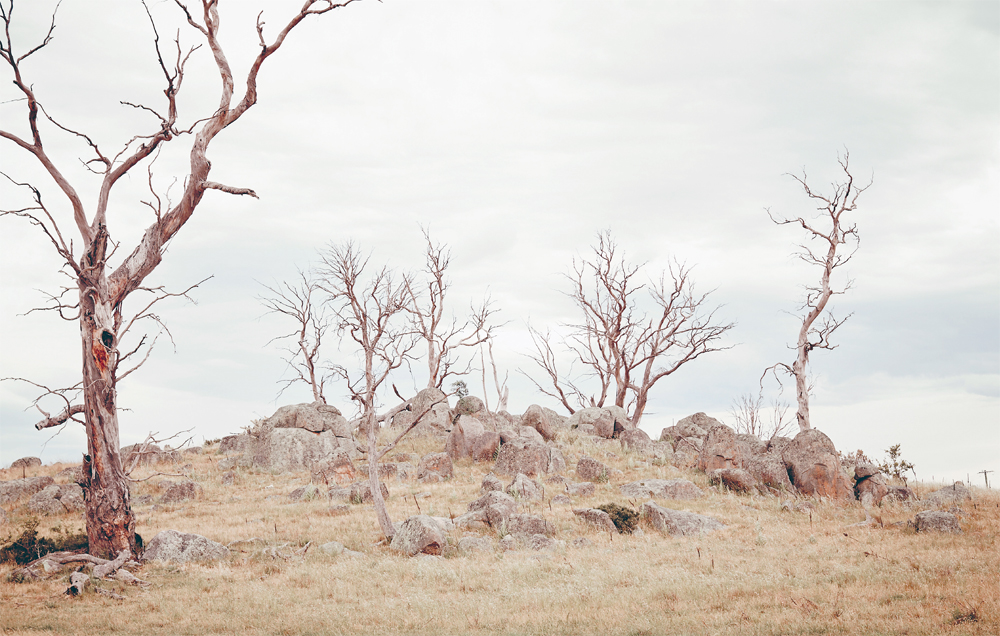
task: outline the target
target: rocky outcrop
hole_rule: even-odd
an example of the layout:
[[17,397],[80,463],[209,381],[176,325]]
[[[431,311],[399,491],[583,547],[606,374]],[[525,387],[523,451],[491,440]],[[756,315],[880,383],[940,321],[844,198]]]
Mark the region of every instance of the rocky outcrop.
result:
[[573,513],[584,521],[600,530],[614,534],[618,534],[619,532],[613,521],[608,513],[602,510],[594,509],[574,509]]
[[500,491],[490,491],[467,505],[467,513],[456,519],[456,524],[460,526],[469,526],[477,522],[495,529],[506,527],[509,517],[517,511],[517,504],[513,497]]
[[219,452],[224,454],[231,453],[244,453],[248,451],[251,443],[251,439],[249,434],[244,433],[242,434],[225,436],[220,440]]
[[160,499],[160,503],[165,504],[177,503],[198,498],[202,494],[203,490],[202,486],[190,480],[186,480],[178,483],[168,482],[163,482],[164,492]]
[[280,473],[287,472],[311,471],[342,451],[352,457],[360,456],[357,445],[352,438],[336,436],[334,432],[329,430],[317,433],[301,428],[263,428],[253,434],[250,446],[250,463],[256,468]]
[[446,544],[447,533],[450,529],[451,521],[447,519],[422,515],[418,515],[410,517],[398,525],[395,533],[390,544],[390,548],[409,556],[420,554],[441,555]]
[[838,453],[832,441],[825,434],[815,429],[800,431],[784,449],[782,453],[783,460],[790,474],[792,484],[801,494],[826,497],[839,500],[853,500],[853,490],[848,482],[847,476],[843,473]]
[[53,478],[48,476],[39,476],[6,481],[0,481],[0,505],[5,505],[13,503],[24,497],[34,495],[54,483]]
[[576,474],[579,479],[586,481],[598,483],[603,483],[609,480],[610,471],[606,465],[588,456],[583,456],[578,462],[576,468]]
[[271,428],[294,428],[306,430],[315,433],[321,433],[327,431],[333,432],[336,437],[350,438],[352,432],[348,421],[337,408],[320,401],[310,403],[305,403],[282,406],[270,417],[264,421],[264,425]]
[[229,550],[221,544],[200,535],[188,533],[183,533],[173,530],[166,530],[159,533],[146,543],[142,559],[146,561],[156,560],[177,562],[181,563],[193,561],[206,561],[222,559],[228,556]]
[[544,496],[544,490],[540,484],[524,475],[519,473],[507,487],[505,492],[517,500],[524,501],[541,500]]
[[453,419],[451,410],[448,404],[446,393],[436,388],[428,388],[419,391],[410,402],[408,410],[401,411],[393,416],[391,426],[395,428],[404,427],[409,427],[418,416],[424,414],[419,423],[410,434],[442,434],[450,431]]
[[[374,500],[372,493],[370,480],[366,479],[354,483],[350,485],[348,499],[352,504],[371,504]],[[380,482],[379,487],[383,500],[389,499],[389,491],[384,483]]]
[[170,462],[175,463],[181,460],[182,457],[179,451],[167,448],[161,448],[154,444],[148,444],[142,443],[125,446],[120,449],[120,453],[122,465],[127,471],[130,467],[147,466],[162,463]]
[[743,456],[734,430],[720,422],[710,429],[704,439],[698,459],[698,468],[706,472],[715,470],[741,468]]
[[14,472],[20,472],[22,478],[25,478],[29,469],[40,467],[42,466],[42,462],[40,458],[36,457],[22,457],[12,462],[10,468]]
[[543,535],[551,538],[555,533],[555,526],[540,516],[528,514],[512,514],[507,518],[506,528],[512,535]]
[[454,415],[474,415],[483,411],[485,408],[483,401],[479,398],[474,396],[466,396],[459,399],[454,409]]
[[957,505],[971,498],[971,494],[969,490],[963,482],[957,480],[953,485],[945,487],[931,493],[924,498],[925,504],[932,507],[945,507]]
[[417,480],[423,482],[430,482],[443,481],[449,479],[453,476],[453,464],[451,459],[447,453],[442,452],[425,455],[421,460],[417,470]]
[[913,525],[917,532],[937,532],[962,533],[957,517],[952,513],[941,511],[924,511],[916,515],[914,520]]
[[28,511],[34,514],[43,515],[55,515],[82,511],[85,507],[82,488],[77,484],[68,484],[62,485],[52,484],[32,496],[27,505]]
[[660,479],[646,479],[626,484],[620,487],[621,493],[627,497],[635,498],[658,497],[656,498],[682,500],[699,498],[703,496],[703,491],[693,483],[687,480],[681,479],[664,480]]
[[602,437],[609,438],[613,436],[615,424],[615,418],[608,410],[600,407],[588,407],[577,411],[568,419],[567,426],[572,430],[577,430],[581,433],[595,435]]
[[544,441],[551,441],[555,439],[555,433],[556,427],[552,424],[548,415],[539,405],[530,405],[521,418],[520,425],[532,428],[540,434]]
[[721,424],[719,421],[706,415],[705,413],[700,412],[684,418],[672,426],[661,430],[660,441],[667,441],[690,437],[702,439],[707,436],[709,430],[715,426]]
[[758,482],[749,472],[743,469],[733,468],[723,468],[709,471],[710,484],[719,485],[730,491],[742,494],[753,494],[758,492]]
[[501,437],[499,433],[491,431],[487,431],[474,439],[471,444],[469,449],[471,457],[475,462],[491,462],[495,460],[499,451],[501,441]]
[[665,534],[685,536],[696,536],[716,531],[726,527],[716,519],[706,516],[662,507],[651,501],[643,503],[640,515],[653,528]]
[[743,458],[743,469],[750,473],[758,482],[773,491],[782,492],[789,492],[794,490],[788,475],[788,471],[778,449],[770,448],[762,454]]
[[536,477],[542,474],[560,472],[565,469],[565,460],[559,450],[536,441],[527,440],[522,438],[516,438],[500,446],[493,471],[500,475],[511,476],[522,473],[529,477]]
[[332,458],[321,460],[312,467],[310,477],[311,483],[328,485],[350,483],[356,478],[357,472],[348,453],[338,449]]

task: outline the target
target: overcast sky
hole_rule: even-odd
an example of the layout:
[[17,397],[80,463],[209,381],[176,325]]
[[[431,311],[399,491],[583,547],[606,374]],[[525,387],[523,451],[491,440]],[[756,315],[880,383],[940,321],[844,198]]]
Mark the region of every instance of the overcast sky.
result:
[[[858,201],[859,252],[838,279],[855,287],[832,302],[836,316],[853,315],[836,336],[839,349],[814,353],[813,423],[845,451],[861,448],[878,460],[896,442],[922,479],[957,479],[1000,468],[1000,8],[998,2],[625,2],[436,2],[390,0],[359,3],[303,24],[261,71],[259,104],[212,145],[213,180],[257,190],[259,201],[210,191],[147,283],[179,290],[212,275],[194,294],[197,305],[178,300],[158,307],[176,346],[162,336],[147,365],[119,386],[122,444],[194,427],[195,442],[237,432],[286,403],[311,400],[304,385],[277,396],[286,369],[271,338],[291,328],[257,302],[263,284],[290,278],[328,244],[354,239],[376,264],[414,271],[422,266],[422,225],[452,250],[450,297],[456,315],[489,294],[503,322],[495,348],[500,369],[510,371],[512,413],[535,403],[556,407],[516,372],[531,369],[526,325],[554,329],[575,318],[564,275],[600,232],[609,229],[628,258],[656,278],[672,258],[686,263],[721,319],[738,323],[724,341],[733,348],[700,358],[657,386],[642,425],[651,435],[694,411],[704,411],[732,424],[732,400],[756,389],[764,367],[792,360],[803,286],[818,280],[818,272],[792,257],[802,232],[770,223],[766,209],[783,216],[811,215],[815,208],[788,173],[805,174],[817,191],[828,192],[846,148],[854,177],[873,186]],[[119,101],[161,106],[163,98],[148,21],[139,2],[63,0],[54,40],[23,67],[49,114],[113,151],[129,138],[152,130],[151,117]],[[61,387],[79,381],[79,328],[50,313],[24,314],[67,280],[58,274],[59,261],[41,233],[15,218],[1,219],[0,374]],[[0,382],[0,466],[24,455],[76,462],[87,446],[80,426],[37,432],[32,386]],[[254,53],[253,17],[261,4],[270,35],[295,3],[229,2],[222,7],[224,45],[238,74]],[[151,219],[145,167],[117,186],[109,214],[109,229],[126,255]],[[205,49],[193,54],[180,101],[185,123],[211,113],[219,97]],[[0,144],[0,170],[42,187],[65,232],[73,233],[66,201],[23,152]],[[47,127],[46,143],[93,211],[97,182],[80,168],[86,145]],[[35,1],[17,7],[14,39],[22,51],[44,35],[51,3]],[[156,163],[153,182],[163,194],[182,168],[191,138],[181,138]],[[24,112],[6,72],[0,93],[0,126],[23,132]],[[150,2],[165,46],[180,24],[172,2]],[[408,393],[427,382],[420,364],[399,387]],[[330,402],[351,411],[342,386],[327,391]],[[0,207],[10,208],[20,195],[4,185]],[[329,357],[344,360],[351,348],[329,342]],[[197,44],[194,31],[181,29],[182,45]],[[483,392],[477,375],[469,378],[474,395]]]

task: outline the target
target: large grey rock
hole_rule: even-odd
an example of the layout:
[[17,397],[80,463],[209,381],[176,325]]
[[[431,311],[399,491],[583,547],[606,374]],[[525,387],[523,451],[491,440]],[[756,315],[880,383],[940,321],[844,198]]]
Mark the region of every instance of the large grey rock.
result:
[[509,517],[517,511],[516,501],[508,494],[498,491],[490,491],[468,504],[468,512],[482,512],[483,522],[496,529],[506,525]]
[[310,476],[311,483],[328,485],[350,483],[356,478],[357,472],[349,454],[345,451],[337,449],[331,458],[322,460],[313,465]]
[[470,454],[474,462],[480,462],[487,461],[491,462],[495,460],[500,447],[501,437],[499,433],[492,431],[486,431],[472,440],[470,444]]
[[458,415],[473,415],[479,413],[485,409],[484,402],[479,398],[471,395],[460,398],[456,404],[454,411]]
[[801,494],[827,497],[832,499],[845,500],[853,500],[853,489],[842,469],[838,453],[832,441],[824,434],[815,428],[799,432],[792,441],[785,446],[782,455],[785,465],[790,470],[792,483]]
[[336,407],[317,401],[318,402],[288,405],[280,407],[272,416],[265,421],[265,425],[274,428],[297,428],[316,433],[331,431],[338,437],[350,437],[352,432],[348,421]]
[[601,434],[602,437],[609,438],[618,438],[622,432],[636,429],[624,408],[615,405],[604,407],[612,419],[612,428],[610,436]]
[[615,418],[610,412],[603,408],[597,407],[588,407],[577,411],[568,419],[567,426],[572,430],[578,430],[582,433],[596,435],[607,438],[612,438],[614,431]]
[[447,535],[447,530],[440,519],[424,515],[416,515],[408,518],[398,526],[389,547],[410,557],[420,553],[440,556],[446,543]]
[[32,496],[27,505],[29,512],[41,515],[55,515],[82,511],[85,507],[82,488],[77,484],[68,484],[62,485],[52,484]]
[[481,483],[480,493],[485,493],[493,491],[503,491],[503,487],[502,483],[496,475],[491,472],[485,475]]
[[683,500],[700,498],[704,494],[695,484],[687,480],[681,479],[664,480],[660,479],[648,479],[634,482],[621,486],[620,490],[625,497],[636,498],[655,497],[659,498]]
[[637,428],[632,429],[625,430],[620,433],[618,437],[620,443],[623,449],[642,453],[653,441],[646,432]]
[[175,483],[167,482],[165,491],[160,499],[160,503],[166,504],[171,503],[177,503],[198,498],[202,494],[203,490],[202,486],[190,480],[186,480],[181,482]]
[[543,443],[521,438],[516,438],[500,446],[494,470],[498,475],[513,476],[521,472],[530,477],[535,477],[541,474],[553,472],[552,461],[552,449]]
[[229,550],[221,544],[200,535],[188,533],[182,533],[175,530],[163,530],[146,543],[145,550],[142,559],[146,561],[156,560],[177,562],[204,561],[223,559],[229,554]]
[[957,480],[953,485],[945,487],[931,493],[925,497],[925,503],[934,507],[943,507],[957,505],[971,498],[971,494],[969,490],[963,482]]
[[925,511],[917,514],[914,520],[914,526],[917,532],[928,532],[930,531],[939,532],[962,533],[957,517],[952,513],[941,511]]
[[17,501],[24,497],[33,495],[51,485],[54,484],[54,478],[47,476],[39,476],[12,480],[8,481],[0,481],[0,505],[6,505]]
[[321,433],[315,433],[302,428],[275,428],[269,431],[265,429],[252,439],[251,449],[252,465],[259,469],[272,471],[277,473],[309,471],[335,456],[340,450],[354,456],[358,450],[352,439],[337,437],[334,432],[328,430]]
[[423,414],[420,422],[410,434],[442,434],[447,432],[451,429],[452,421],[452,413],[445,393],[438,388],[429,388],[419,391],[410,402],[409,409],[400,412],[392,417],[391,427],[409,427],[415,420]]
[[251,440],[250,435],[244,433],[242,434],[225,436],[220,440],[219,453],[246,453],[250,448]]
[[792,491],[793,487],[789,478],[787,469],[779,452],[772,450],[762,454],[743,459],[743,468],[752,475],[760,483],[771,489],[783,492]]
[[698,461],[698,468],[706,472],[723,469],[741,468],[743,459],[741,449],[734,430],[727,426],[720,423],[710,429],[704,439]]
[[[367,479],[353,483],[350,487],[348,499],[351,503],[358,504],[370,504],[374,502],[370,480]],[[380,481],[379,486],[383,500],[388,498],[389,492],[385,484]]]
[[22,457],[12,462],[10,467],[11,471],[20,472],[22,478],[26,477],[29,469],[34,468],[41,467],[42,463],[41,459],[37,457]]
[[717,420],[708,416],[703,411],[684,418],[672,426],[666,428],[661,432],[660,441],[667,441],[687,437],[704,438],[708,433],[711,428],[722,423]]
[[643,504],[641,510],[641,516],[655,529],[666,534],[685,536],[700,535],[719,530],[725,527],[722,523],[717,520],[707,516],[662,507],[650,501]]
[[162,463],[175,463],[181,460],[182,456],[179,451],[160,447],[154,444],[139,443],[126,446],[120,449],[120,454],[123,467],[127,470],[132,467],[147,466]]
[[710,484],[718,484],[733,492],[744,494],[752,494],[757,492],[758,481],[747,471],[742,469],[732,468],[723,468],[709,471]]
[[547,413],[538,405],[533,404],[529,406],[523,415],[520,422],[521,426],[529,427],[537,431],[545,441],[551,441],[555,439],[555,432],[556,428],[552,423]]
[[582,456],[578,462],[576,468],[576,474],[579,479],[592,482],[607,482],[609,479],[610,472],[607,466],[597,460],[587,456]]
[[540,500],[544,497],[544,491],[539,483],[532,480],[523,474],[519,473],[507,487],[506,492],[517,500],[525,501]]
[[553,536],[555,533],[555,526],[540,516],[528,514],[512,514],[508,517],[506,526],[508,531],[512,534],[517,535],[532,535],[541,534],[547,536]]
[[582,496],[590,496],[594,494],[596,490],[594,483],[590,482],[581,482],[579,483],[567,481],[565,484],[565,488],[568,495],[581,497]]
[[551,425],[558,429],[564,429],[569,428],[567,424],[568,418],[547,407],[542,407],[542,410],[548,419]]
[[426,482],[442,481],[453,477],[453,464],[451,459],[447,453],[434,453],[424,456],[421,460],[417,470],[417,481]]
[[601,510],[595,509],[574,509],[573,513],[587,523],[603,531],[614,534],[618,534],[618,530],[609,514]]
[[453,460],[457,460],[472,456],[473,448],[478,437],[486,433],[483,423],[478,419],[470,415],[460,415],[453,424],[446,443],[446,451]]

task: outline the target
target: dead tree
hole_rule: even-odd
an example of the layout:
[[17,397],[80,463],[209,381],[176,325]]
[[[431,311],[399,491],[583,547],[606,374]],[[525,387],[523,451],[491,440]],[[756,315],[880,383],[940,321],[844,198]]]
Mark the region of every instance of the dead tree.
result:
[[[122,329],[126,326],[121,307],[128,296],[138,290],[161,261],[167,244],[190,219],[208,191],[257,197],[253,190],[211,181],[208,149],[218,134],[238,121],[257,101],[257,78],[263,63],[281,47],[289,33],[305,19],[346,5],[354,1],[306,0],[269,43],[265,33],[262,14],[256,24],[257,55],[250,61],[241,97],[237,95],[233,72],[219,37],[221,19],[217,0],[201,0],[199,10],[192,10],[179,0],[174,0],[182,18],[202,44],[184,50],[179,33],[169,53],[162,48],[156,24],[146,4],[157,74],[162,75],[163,103],[156,105],[123,103],[149,115],[153,124],[139,132],[114,153],[107,153],[97,140],[55,119],[56,106],[43,107],[36,94],[34,83],[25,73],[25,60],[43,55],[57,25],[54,11],[47,33],[29,45],[14,41],[14,0],[0,1],[0,54],[23,107],[23,132],[14,132],[12,118],[5,118],[0,135],[10,146],[4,156],[22,153],[11,169],[20,171],[26,159],[35,162],[47,174],[70,214],[43,201],[41,186],[25,183],[4,172],[4,176],[27,192],[26,205],[3,210],[1,214],[20,217],[38,227],[57,253],[72,281],[78,301],[72,304],[80,329],[83,353],[82,404],[88,444],[83,466],[89,551],[96,556],[113,557],[126,550],[136,554],[134,523],[127,483],[120,460],[116,370],[125,353],[120,347]],[[114,256],[121,246],[112,238],[116,227],[107,213],[117,184],[145,165],[152,197],[146,204],[152,218],[140,241],[115,264]],[[193,51],[206,45],[221,82],[218,106],[212,111],[181,120],[179,96]],[[176,181],[184,185],[176,204],[153,188],[151,164],[164,145],[182,143],[190,138],[189,165]],[[78,141],[90,156],[83,162],[97,183],[97,199],[88,207],[79,193],[83,183],[74,184],[65,176],[67,167],[45,145],[50,133]]]
[[353,373],[344,366],[333,366],[334,373],[346,381],[352,400],[356,401],[361,414],[361,430],[366,434],[369,478],[373,500],[379,524],[384,536],[391,539],[395,531],[382,497],[378,472],[378,460],[385,452],[380,453],[377,445],[378,423],[378,392],[392,372],[411,359],[418,340],[407,318],[411,296],[408,290],[411,282],[407,276],[395,277],[392,271],[384,267],[367,277],[365,273],[368,259],[361,257],[353,243],[329,247],[322,257],[319,272],[319,287],[328,294],[328,302],[335,317],[335,324],[339,335],[349,337],[358,348],[362,370],[361,375]]
[[849,168],[849,153],[845,152],[838,162],[845,176],[845,180],[832,183],[832,194],[825,196],[814,192],[808,184],[806,174],[801,176],[789,175],[801,185],[807,197],[817,204],[819,213],[809,221],[803,217],[789,218],[777,217],[767,210],[772,221],[779,225],[800,225],[805,232],[808,240],[817,242],[821,248],[817,250],[803,243],[796,256],[808,264],[818,266],[821,271],[819,285],[806,287],[806,297],[800,309],[804,312],[796,343],[796,358],[792,365],[778,363],[765,370],[764,376],[771,372],[777,379],[777,371],[783,371],[795,379],[797,407],[796,417],[800,430],[810,430],[808,366],[811,352],[818,349],[830,350],[837,347],[829,341],[831,336],[851,315],[838,320],[828,309],[829,300],[835,295],[843,294],[853,285],[850,279],[837,289],[830,282],[834,271],[848,263],[856,252],[859,244],[859,236],[856,225],[844,218],[845,214],[856,211],[858,198],[872,183],[860,187],[856,185]]
[[314,401],[327,402],[323,392],[326,378],[320,365],[320,350],[323,339],[332,322],[326,314],[324,304],[319,296],[320,290],[312,272],[298,271],[298,280],[294,283],[283,282],[272,287],[264,285],[269,294],[258,298],[270,313],[282,314],[293,320],[296,326],[295,330],[287,334],[273,338],[270,342],[290,340],[295,344],[285,347],[285,361],[296,376],[282,382],[283,386],[279,395],[293,383],[302,382],[310,385]]
[[776,400],[771,405],[770,418],[765,417],[763,403],[764,398],[762,392],[755,396],[745,392],[734,401],[730,410],[734,420],[734,429],[736,433],[752,435],[762,440],[769,440],[786,432],[792,421],[786,421],[786,415],[789,407],[787,403]]
[[445,300],[451,282],[445,277],[451,258],[450,250],[432,240],[426,228],[423,232],[426,243],[426,259],[424,272],[428,275],[425,296],[419,292],[413,282],[408,283],[407,290],[410,298],[409,309],[413,326],[427,346],[428,388],[442,388],[448,375],[462,376],[471,370],[471,360],[457,370],[457,350],[464,348],[474,348],[490,339],[496,326],[489,324],[491,316],[496,313],[488,299],[479,307],[472,306],[469,318],[460,325],[454,315],[448,320],[445,315]]
[[617,246],[609,232],[600,233],[591,259],[575,260],[569,279],[572,285],[569,295],[583,316],[581,322],[564,325],[568,335],[563,342],[577,364],[583,367],[583,379],[588,379],[593,389],[586,390],[579,379],[570,379],[560,375],[548,333],[531,330],[537,354],[530,357],[546,372],[552,384],[552,391],[532,380],[539,390],[558,399],[572,413],[571,397],[581,406],[603,406],[608,400],[630,413],[631,422],[637,427],[648,403],[650,392],[656,383],[702,355],[729,348],[717,344],[722,336],[733,327],[733,323],[715,323],[715,310],[706,310],[708,294],[695,293],[689,267],[674,263],[655,281],[641,283],[636,281],[642,266],[627,263],[617,252]]

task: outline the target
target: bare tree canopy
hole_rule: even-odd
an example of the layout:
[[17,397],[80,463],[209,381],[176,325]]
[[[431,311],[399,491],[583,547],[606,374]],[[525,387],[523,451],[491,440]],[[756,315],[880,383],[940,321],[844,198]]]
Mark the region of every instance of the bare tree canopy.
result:
[[[283,44],[290,32],[306,19],[347,5],[354,1],[306,0],[271,38],[266,33],[262,13],[251,36],[259,46],[249,62],[243,88],[240,92],[219,35],[222,22],[218,0],[202,0],[193,8],[178,0],[173,5],[200,45],[186,46],[179,30],[171,46],[164,46],[149,6],[144,3],[152,45],[150,73],[160,77],[163,98],[160,104],[121,104],[150,116],[151,124],[111,152],[97,139],[62,123],[73,117],[42,105],[25,61],[41,62],[55,35],[58,4],[47,32],[34,42],[16,42],[15,0],[0,1],[0,56],[23,106],[19,132],[13,119],[5,117],[0,136],[9,146],[4,152],[19,152],[47,175],[51,182],[31,184],[4,172],[3,177],[25,193],[23,205],[0,209],[2,216],[21,217],[39,229],[58,255],[79,299],[75,302],[63,301],[63,295],[54,297],[61,316],[66,309],[79,324],[83,348],[82,413],[76,405],[66,404],[65,417],[83,415],[88,441],[83,470],[89,550],[96,556],[112,557],[126,551],[137,554],[129,491],[118,450],[117,382],[128,372],[118,373],[119,364],[135,352],[119,349],[123,335],[149,308],[128,319],[122,305],[132,293],[143,289],[163,298],[162,290],[143,288],[144,281],[160,263],[169,242],[189,220],[209,190],[256,197],[252,189],[210,181],[208,150],[217,135],[240,119],[258,100],[257,78],[263,65]],[[129,250],[114,239],[118,230],[108,213],[118,185],[127,177],[149,185],[149,200],[141,202],[151,218],[139,242]],[[211,111],[182,117],[180,95],[188,69],[196,50],[205,46],[221,84],[217,106]],[[175,177],[183,187],[178,200],[172,203],[167,189],[154,186],[154,160],[167,144],[190,144],[187,170]],[[82,161],[97,188],[96,200],[88,205],[81,194],[94,183],[71,183],[67,166],[50,153],[50,140],[78,142],[87,154]],[[42,191],[57,190],[62,203],[54,206]],[[123,202],[121,207],[139,208],[138,202]],[[113,265],[114,257],[123,246],[121,261]]]
[[285,281],[271,286],[263,285],[268,293],[258,298],[269,312],[286,316],[294,321],[296,328],[292,332],[273,338],[270,342],[289,340],[293,343],[284,347],[286,364],[296,374],[292,378],[282,381],[283,387],[279,395],[292,384],[302,382],[310,385],[314,401],[326,402],[324,391],[326,377],[320,365],[320,350],[323,339],[332,323],[327,315],[323,299],[319,297],[321,290],[313,272],[299,270],[297,280],[292,283]]
[[406,276],[398,276],[385,267],[369,275],[366,271],[368,259],[361,256],[353,243],[330,247],[321,257],[318,287],[328,294],[328,302],[334,314],[337,332],[355,342],[361,365],[360,373],[356,373],[344,366],[333,366],[335,373],[345,380],[352,399],[357,402],[361,413],[361,427],[367,436],[369,476],[374,503],[380,527],[385,536],[391,538],[395,531],[387,512],[379,484],[377,436],[378,424],[378,390],[395,370],[411,359],[419,335],[412,330],[407,314],[410,310],[410,288],[412,281]]
[[656,383],[706,353],[727,349],[717,343],[735,325],[715,323],[715,309],[707,310],[708,294],[695,293],[690,268],[675,262],[655,280],[639,282],[642,266],[629,263],[619,254],[617,245],[608,231],[599,235],[591,258],[574,260],[572,273],[567,276],[572,285],[569,295],[582,316],[581,322],[564,325],[569,334],[563,343],[576,363],[583,367],[583,376],[595,390],[584,388],[582,380],[560,375],[550,333],[530,328],[536,351],[530,357],[548,376],[551,389],[531,379],[540,391],[559,400],[571,414],[577,406],[604,406],[607,400],[629,412],[632,423],[637,426],[647,406],[650,392]]
[[458,350],[465,348],[472,349],[490,340],[496,327],[490,324],[490,319],[496,312],[487,298],[479,307],[471,306],[469,316],[461,325],[454,316],[446,317],[446,297],[451,283],[446,276],[452,254],[447,247],[433,241],[425,228],[423,232],[426,243],[426,258],[424,272],[427,276],[425,294],[411,281],[407,288],[410,299],[410,311],[413,327],[427,346],[428,388],[442,388],[447,377],[464,375],[471,370],[471,355],[464,365],[458,361]]
[[834,271],[850,262],[859,245],[859,236],[856,224],[844,218],[845,214],[856,211],[858,198],[872,183],[860,187],[856,185],[849,167],[849,152],[837,160],[846,178],[832,184],[832,194],[824,195],[814,192],[808,184],[805,172],[801,176],[791,175],[802,187],[807,197],[817,206],[818,214],[810,220],[803,217],[789,218],[777,217],[768,210],[769,218],[778,225],[799,225],[805,231],[808,241],[818,243],[820,249],[815,249],[809,244],[802,244],[796,256],[808,264],[818,266],[821,271],[819,284],[806,287],[806,297],[801,307],[803,314],[796,345],[796,358],[792,365],[778,363],[765,370],[764,375],[782,370],[795,379],[797,408],[796,417],[800,430],[810,430],[808,366],[810,354],[815,349],[835,349],[829,338],[851,315],[838,319],[828,309],[829,300],[835,295],[843,294],[853,285],[850,279],[839,288],[832,285],[831,280]]

